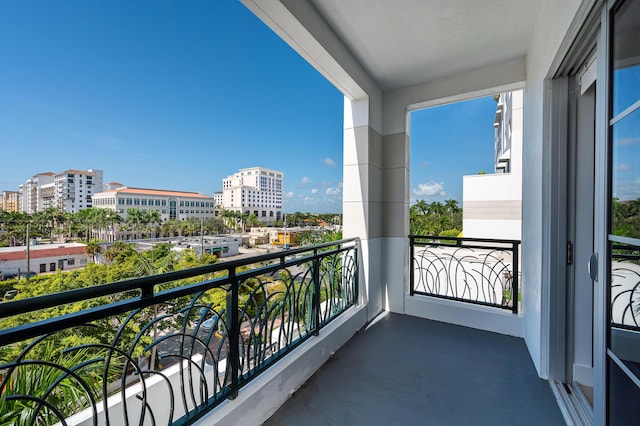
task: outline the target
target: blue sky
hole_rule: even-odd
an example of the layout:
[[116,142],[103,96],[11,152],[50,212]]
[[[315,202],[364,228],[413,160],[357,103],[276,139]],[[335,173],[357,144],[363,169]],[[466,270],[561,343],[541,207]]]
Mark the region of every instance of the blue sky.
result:
[[[117,181],[129,186],[194,191],[209,194],[221,189],[221,179],[243,167],[261,166],[285,171],[285,211],[341,212],[343,96],[236,0],[174,2],[170,1],[26,1],[0,2],[0,152],[3,159],[0,171],[0,190],[13,190],[32,175],[40,172],[95,168],[105,170],[105,181]],[[491,170],[494,101],[489,99],[412,113],[412,198],[431,201],[453,198],[461,200],[461,175]]]

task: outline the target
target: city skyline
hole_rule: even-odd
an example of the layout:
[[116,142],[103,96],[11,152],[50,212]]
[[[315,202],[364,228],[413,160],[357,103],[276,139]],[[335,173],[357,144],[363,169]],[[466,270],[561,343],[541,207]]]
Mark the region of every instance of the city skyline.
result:
[[[35,173],[71,169],[103,169],[105,182],[117,181],[126,186],[198,192],[209,195],[222,189],[222,180],[240,168],[265,167],[284,171],[284,211],[342,212],[342,178],[343,95],[238,2],[223,0],[211,3],[137,5],[121,2],[52,4],[45,1],[0,4],[0,20],[4,33],[0,46],[6,60],[0,72],[0,143],[5,162],[0,173],[0,190],[15,190]],[[492,106],[490,98],[452,106],[446,115],[435,110],[412,112],[411,197],[435,201],[451,198],[461,201],[461,175],[486,170],[492,165]],[[461,136],[454,136],[468,148],[451,153],[453,129],[462,130]],[[470,121],[486,127],[488,140],[475,129]]]

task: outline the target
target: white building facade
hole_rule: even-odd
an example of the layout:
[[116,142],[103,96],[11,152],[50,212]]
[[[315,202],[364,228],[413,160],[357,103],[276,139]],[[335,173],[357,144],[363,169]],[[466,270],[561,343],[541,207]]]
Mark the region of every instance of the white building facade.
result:
[[48,172],[35,175],[19,187],[20,199],[20,211],[31,214],[50,208],[56,208],[63,212],[69,212],[74,213],[84,209],[92,207],[92,195],[103,190],[103,171],[94,169],[84,170],[77,170],[73,169],[57,173]]
[[52,201],[52,190],[54,183],[54,178],[55,174],[51,172],[45,172],[33,176],[23,184],[19,185],[20,201],[20,211],[26,213],[32,214],[42,210]]
[[0,248],[0,276],[4,278],[29,272],[42,273],[46,273],[81,268],[86,266],[88,262],[88,257],[85,251],[86,244],[74,243],[68,243],[64,244],[53,244],[33,245],[29,247],[29,256],[27,259],[27,249],[25,246],[5,247]]
[[273,224],[282,219],[283,203],[283,192],[284,172],[258,167],[241,169],[235,174],[223,179],[223,188],[222,205],[224,209],[244,213],[254,214],[262,223]]
[[493,173],[463,176],[463,233],[465,237],[521,240],[522,170],[523,105],[523,90],[510,91],[499,94],[494,122],[494,146],[495,160]]
[[211,218],[216,216],[214,198],[194,192],[175,191],[129,187],[122,187],[99,193],[93,195],[93,207],[110,209],[116,212],[122,219],[126,220],[128,209],[137,208],[144,212],[153,211],[159,212],[162,221],[173,220],[184,220],[191,217],[200,218]]
[[90,169],[86,171],[82,170],[67,170],[56,174],[54,177],[55,190],[54,197],[51,207],[56,207],[62,211],[74,213],[93,206],[92,198],[94,194],[103,191],[103,170]]
[[214,194],[214,198],[216,207],[222,208],[224,204],[224,193],[222,192],[215,192]]

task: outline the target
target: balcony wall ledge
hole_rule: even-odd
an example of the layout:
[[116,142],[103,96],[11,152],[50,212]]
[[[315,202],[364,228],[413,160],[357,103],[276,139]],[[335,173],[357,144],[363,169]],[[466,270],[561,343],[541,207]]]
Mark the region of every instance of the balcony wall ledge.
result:
[[319,335],[309,339],[297,348],[240,390],[237,397],[233,400],[227,400],[210,413],[194,424],[200,426],[206,426],[214,424],[219,426],[245,424],[254,425],[261,424],[265,421],[299,389],[334,353],[354,336],[367,322],[367,305],[358,305],[350,308],[320,331]]
[[510,311],[468,303],[417,295],[411,296],[406,295],[404,306],[404,314],[418,317],[477,329],[522,338],[524,337],[524,314],[514,314]]

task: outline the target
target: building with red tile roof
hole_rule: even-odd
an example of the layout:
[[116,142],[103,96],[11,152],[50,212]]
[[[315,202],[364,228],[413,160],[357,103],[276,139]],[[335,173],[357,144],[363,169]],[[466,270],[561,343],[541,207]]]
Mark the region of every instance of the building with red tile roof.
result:
[[28,271],[39,273],[54,272],[60,270],[68,270],[80,268],[86,266],[88,261],[88,257],[85,252],[86,244],[74,243],[68,243],[64,244],[54,244],[32,245],[29,248],[29,267],[27,267],[27,246],[4,247],[0,248],[0,276],[5,277],[19,274]]

